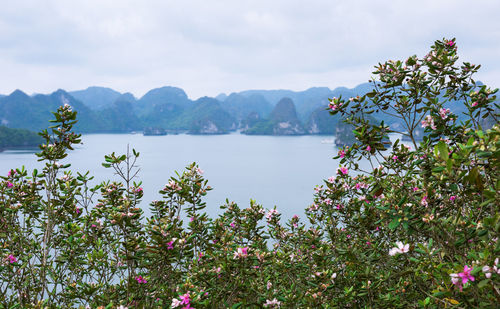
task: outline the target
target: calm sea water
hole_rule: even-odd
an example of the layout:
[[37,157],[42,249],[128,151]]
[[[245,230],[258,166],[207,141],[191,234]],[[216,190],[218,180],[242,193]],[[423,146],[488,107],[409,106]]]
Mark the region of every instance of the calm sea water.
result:
[[[334,145],[321,143],[326,137],[319,136],[280,137],[272,136],[248,136],[235,133],[227,135],[202,136],[190,135],[144,136],[140,134],[89,134],[82,137],[83,144],[70,153],[64,161],[72,164],[71,170],[83,172],[88,171],[95,177],[95,183],[110,179],[117,179],[112,170],[101,166],[105,155],[114,152],[124,155],[128,145],[141,153],[138,162],[140,169],[139,180],[143,181],[144,197],[141,206],[147,215],[149,211],[149,201],[162,198],[158,192],[168,181],[175,171],[181,172],[188,163],[197,162],[204,171],[209,184],[215,189],[206,194],[207,213],[213,217],[221,213],[219,206],[225,203],[226,198],[238,203],[240,207],[248,207],[250,199],[254,199],[266,208],[277,206],[284,219],[289,218],[295,214],[303,215],[304,209],[312,203],[314,187],[335,173],[339,163],[332,159],[339,151]],[[8,150],[0,153],[0,174],[6,174],[9,169],[24,166],[29,170],[36,168],[41,169],[42,163],[37,161],[34,150]]]

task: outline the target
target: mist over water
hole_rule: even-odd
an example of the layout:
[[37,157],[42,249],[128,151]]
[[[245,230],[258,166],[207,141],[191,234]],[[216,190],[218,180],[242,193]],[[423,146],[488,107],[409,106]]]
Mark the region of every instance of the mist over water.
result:
[[[105,180],[118,180],[117,176],[113,175],[113,170],[102,167],[105,155],[114,152],[118,154],[126,154],[127,144],[141,153],[136,165],[141,168],[137,180],[143,181],[144,195],[141,205],[145,215],[149,215],[149,203],[153,200],[158,200],[162,198],[158,192],[177,171],[181,172],[190,163],[197,162],[204,173],[209,185],[215,188],[204,197],[207,204],[206,212],[213,218],[222,212],[218,207],[224,204],[226,199],[237,202],[241,208],[248,207],[250,199],[254,199],[266,208],[277,206],[284,219],[291,218],[294,214],[303,215],[305,210],[313,201],[314,186],[322,184],[323,180],[335,174],[339,162],[331,158],[338,154],[338,149],[332,144],[320,143],[326,136],[248,136],[235,133],[227,135],[189,135],[145,136],[141,134],[90,134],[81,136],[83,144],[76,147],[63,162],[72,164],[70,171],[83,173],[88,170],[95,178],[93,183],[97,184]],[[38,162],[33,150],[8,150],[0,153],[0,173],[4,175],[12,168],[20,168],[23,164],[30,172],[35,168],[43,168],[43,162]]]

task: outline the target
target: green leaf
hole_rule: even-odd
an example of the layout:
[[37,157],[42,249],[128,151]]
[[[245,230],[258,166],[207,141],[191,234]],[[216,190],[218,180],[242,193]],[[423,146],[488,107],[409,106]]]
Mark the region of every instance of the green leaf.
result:
[[446,161],[449,157],[449,152],[448,147],[446,143],[442,141],[440,141],[435,147],[435,154],[439,153],[439,155],[441,159]]
[[487,158],[492,156],[492,152],[486,151],[478,151],[477,153],[478,157],[483,158]]
[[424,300],[423,304],[425,305],[428,305],[430,302],[430,297],[428,297]]
[[481,281],[478,284],[478,288],[480,288],[480,289],[486,286],[490,281],[490,279],[485,279]]
[[434,172],[438,173],[443,171],[444,169],[445,171],[445,167],[441,166],[435,168],[434,169],[433,167],[432,172]]
[[433,293],[433,296],[437,297],[441,297],[446,295],[446,292],[438,291],[440,292]]
[[389,229],[393,230],[397,228],[400,224],[400,219],[401,218],[397,217],[393,219],[390,223],[388,227],[389,227]]

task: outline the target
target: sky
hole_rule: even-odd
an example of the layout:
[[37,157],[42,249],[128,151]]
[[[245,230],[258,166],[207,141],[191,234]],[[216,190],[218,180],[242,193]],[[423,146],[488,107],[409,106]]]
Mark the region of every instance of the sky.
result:
[[404,59],[410,55],[424,56],[436,39],[457,38],[460,60],[483,65],[476,77],[493,88],[500,87],[500,0],[411,0],[309,0],[305,1],[285,0],[185,0],[181,1],[81,0],[10,1],[4,0],[0,2],[0,94],[8,94],[18,88],[28,93],[49,93],[61,88],[70,91],[95,86],[109,87],[121,92],[131,92],[139,98],[150,89],[165,86],[182,87],[191,99],[250,89],[289,89],[299,91],[314,87],[353,87],[370,79],[375,64],[391,59]]

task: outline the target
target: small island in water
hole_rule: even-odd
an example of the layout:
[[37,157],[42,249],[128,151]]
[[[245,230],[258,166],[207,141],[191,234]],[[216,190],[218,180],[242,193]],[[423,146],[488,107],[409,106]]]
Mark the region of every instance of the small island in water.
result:
[[146,127],[145,129],[144,127],[143,135],[146,136],[162,136],[167,135],[167,133],[165,129],[156,127]]
[[0,152],[6,149],[10,148],[14,148],[35,147],[42,143],[43,139],[37,133],[24,129],[19,129],[9,128],[4,126],[0,126]]

